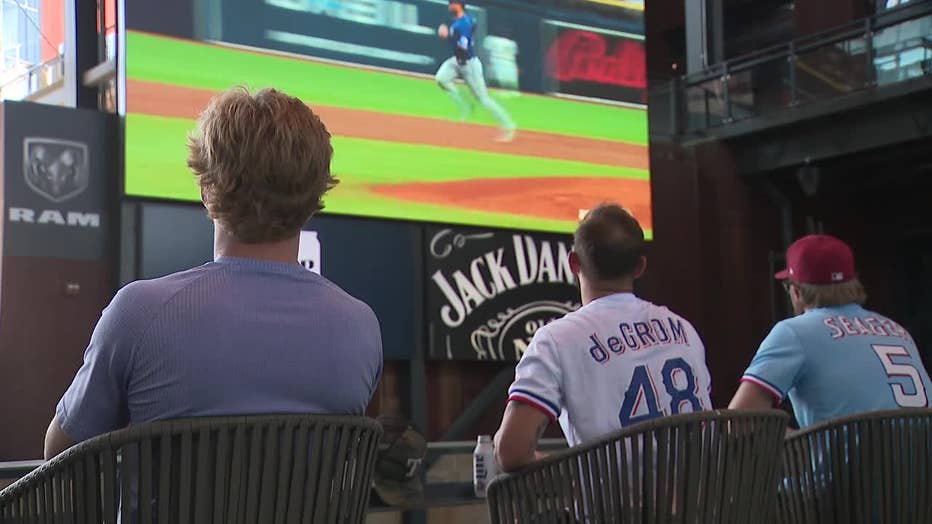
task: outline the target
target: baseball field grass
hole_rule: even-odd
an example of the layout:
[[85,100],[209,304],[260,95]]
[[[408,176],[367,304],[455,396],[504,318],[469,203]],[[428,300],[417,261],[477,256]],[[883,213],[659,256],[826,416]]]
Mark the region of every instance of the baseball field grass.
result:
[[185,136],[194,128],[196,115],[211,94],[237,84],[255,88],[273,86],[300,98],[319,111],[334,135],[334,173],[342,182],[326,199],[327,211],[332,213],[554,231],[572,231],[580,210],[606,199],[624,203],[650,229],[650,194],[647,164],[647,127],[645,110],[529,94],[499,99],[521,128],[517,139],[511,144],[496,144],[494,123],[480,106],[466,124],[451,121],[455,107],[431,79],[132,32],[127,37],[128,87],[126,129],[126,192],[131,195],[195,201],[200,196],[185,163]]

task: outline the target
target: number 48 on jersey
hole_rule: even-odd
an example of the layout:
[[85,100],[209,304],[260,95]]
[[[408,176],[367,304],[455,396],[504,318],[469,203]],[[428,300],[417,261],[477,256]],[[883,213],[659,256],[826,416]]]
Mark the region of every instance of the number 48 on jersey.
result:
[[677,357],[665,361],[658,377],[670,401],[661,401],[653,372],[648,365],[639,365],[634,370],[630,384],[627,388],[619,414],[620,423],[625,426],[653,419],[662,416],[706,409],[698,395],[698,383],[692,368],[683,358]]

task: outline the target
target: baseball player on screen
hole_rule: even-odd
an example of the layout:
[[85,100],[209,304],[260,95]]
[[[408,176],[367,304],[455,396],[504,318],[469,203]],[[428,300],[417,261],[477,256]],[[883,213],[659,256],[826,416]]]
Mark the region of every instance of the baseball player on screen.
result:
[[665,308],[641,299],[633,294],[634,281],[646,270],[643,231],[633,216],[617,205],[603,204],[588,212],[574,235],[574,247],[569,259],[571,271],[578,277],[583,307],[538,329],[517,367],[500,429],[496,435],[496,456],[505,471],[517,470],[540,456],[535,449],[541,433],[550,421],[558,421],[570,446],[587,443],[615,430],[662,416],[711,409],[711,379],[706,363],[704,346],[694,327],[685,319]]
[[455,81],[458,76],[463,80],[476,98],[495,118],[502,130],[497,141],[510,142],[515,138],[516,126],[507,111],[489,95],[484,76],[482,63],[475,54],[475,40],[476,20],[466,13],[465,1],[451,0],[448,5],[449,10],[454,19],[450,25],[442,24],[438,27],[438,35],[441,39],[448,40],[453,49],[453,56],[442,63],[435,76],[438,85],[450,95],[460,112],[461,120],[466,121],[472,109],[471,104],[463,99],[456,86]]
[[783,282],[797,316],[778,322],[762,343],[743,376],[741,384],[729,407],[733,409],[764,409],[780,404],[788,396],[801,428],[834,418],[871,411],[915,407],[928,407],[932,384],[913,339],[905,329],[889,318],[863,308],[867,295],[855,272],[854,256],[850,247],[839,239],[828,235],[809,235],[794,242],[787,251],[787,269],[774,276]]

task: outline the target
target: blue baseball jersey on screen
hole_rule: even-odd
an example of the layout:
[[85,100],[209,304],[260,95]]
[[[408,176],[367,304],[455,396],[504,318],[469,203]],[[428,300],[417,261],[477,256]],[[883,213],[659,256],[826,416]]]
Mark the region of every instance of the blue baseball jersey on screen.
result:
[[449,39],[453,47],[453,51],[455,56],[462,61],[470,59],[475,56],[474,49],[474,34],[476,27],[476,22],[470,15],[465,15],[451,23],[449,31]]
[[804,314],[778,323],[763,342],[742,379],[760,385],[781,401],[788,395],[801,428],[833,418],[871,411],[909,407],[928,407],[932,384],[920,358],[916,345],[907,331],[894,321],[852,303],[842,307],[813,309]]
[[183,417],[279,413],[362,414],[379,381],[383,364],[379,323],[371,309],[326,279],[298,265],[223,256],[214,262],[158,279],[134,282],[120,290],[100,318],[85,354],[84,363],[58,405],[56,414],[67,436],[79,441],[132,424]]

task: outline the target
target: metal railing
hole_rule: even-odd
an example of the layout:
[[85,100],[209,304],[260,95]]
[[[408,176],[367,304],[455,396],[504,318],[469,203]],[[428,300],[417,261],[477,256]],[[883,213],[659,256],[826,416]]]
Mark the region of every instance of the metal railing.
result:
[[714,65],[701,72],[681,77],[653,89],[651,95],[652,112],[658,112],[651,120],[651,134],[677,135],[701,132],[743,120],[778,113],[787,109],[927,77],[932,79],[932,1],[907,5],[809,37],[799,39]]
[[7,99],[22,100],[34,94],[59,83],[64,79],[65,71],[64,55],[59,55],[43,63],[34,65],[24,72],[0,85],[0,99]]

